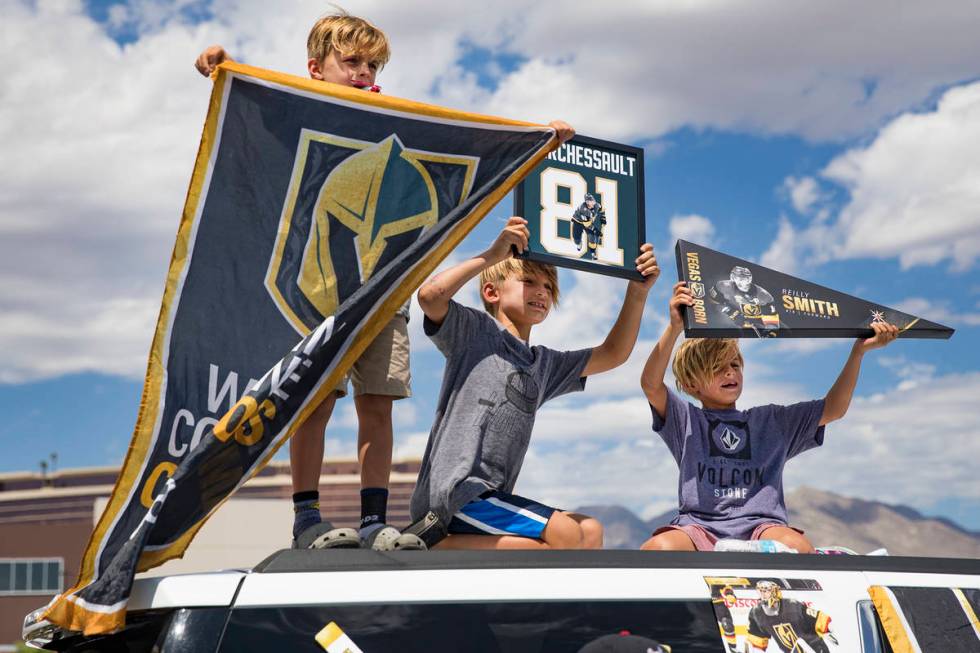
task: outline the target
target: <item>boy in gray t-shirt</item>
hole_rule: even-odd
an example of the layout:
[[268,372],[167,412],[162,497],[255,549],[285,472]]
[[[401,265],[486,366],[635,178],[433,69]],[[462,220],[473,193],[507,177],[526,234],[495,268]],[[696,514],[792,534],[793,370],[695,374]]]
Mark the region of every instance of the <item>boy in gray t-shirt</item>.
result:
[[813,547],[800,530],[788,526],[781,475],[787,459],[823,443],[825,424],[843,417],[849,406],[865,352],[887,345],[899,335],[897,327],[883,322],[871,324],[875,337],[857,340],[838,378],[824,399],[784,406],[768,405],[741,411],[734,406],[742,390],[742,357],[735,339],[691,339],[681,343],[672,366],[678,387],[698,399],[702,405],[700,409],[672,393],[663,382],[673,345],[683,330],[681,307],[694,305],[691,291],[683,281],[676,284],[670,303],[670,322],[648,359],[640,380],[653,412],[653,428],[659,433],[679,465],[679,513],[671,525],[657,530],[641,548],[656,550],[711,550],[719,538],[776,540],[802,553],[813,553]]
[[[431,278],[417,294],[425,316],[425,329],[447,360],[437,411],[410,506],[414,521],[432,511],[448,528],[449,535],[439,548],[601,548],[603,527],[592,517],[565,512],[512,494],[529,442],[536,412],[543,402],[565,393],[584,390],[585,377],[612,369],[625,362],[634,347],[647,295],[660,272],[650,244],[643,245],[636,267],[646,278],[644,282],[630,281],[619,317],[603,343],[595,348],[562,352],[528,344],[531,328],[544,320],[558,300],[558,279],[554,267],[512,257],[512,247],[526,251],[529,235],[524,218],[512,217],[488,250]],[[486,314],[451,301],[457,291],[478,273]]]

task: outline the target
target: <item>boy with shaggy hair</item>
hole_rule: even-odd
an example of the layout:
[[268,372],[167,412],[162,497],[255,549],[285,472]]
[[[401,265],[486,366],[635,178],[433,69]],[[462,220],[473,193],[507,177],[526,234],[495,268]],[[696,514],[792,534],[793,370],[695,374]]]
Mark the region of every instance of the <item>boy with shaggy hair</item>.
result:
[[[408,328],[408,308],[406,304],[352,366],[351,371],[290,438],[290,463],[293,489],[294,521],[292,530],[294,546],[300,548],[352,548],[364,545],[380,549],[391,549],[397,541],[400,548],[425,548],[414,536],[400,537],[398,530],[385,524],[393,442],[392,401],[411,396]],[[312,79],[379,92],[380,88],[375,83],[376,75],[390,59],[389,42],[384,32],[363,18],[339,13],[324,16],[316,21],[307,37],[308,73]],[[361,520],[359,529],[335,528],[320,516],[318,487],[324,451],[324,432],[337,399],[347,394],[348,379],[352,382],[358,425],[358,453],[361,481]],[[214,45],[202,52],[194,64],[202,75],[209,76],[221,62],[232,60],[222,46]]]
[[[426,548],[416,535],[402,534],[385,523],[393,442],[392,401],[411,396],[408,321],[409,311],[407,302],[354,364],[350,373],[296,431],[290,440],[290,458],[294,506],[293,545],[299,548],[354,548],[361,546],[384,550]],[[390,58],[389,42],[383,31],[364,19],[344,13],[322,16],[312,27],[307,40],[307,67],[310,77],[320,81],[380,92],[375,82],[377,75]],[[359,529],[335,528],[320,516],[318,487],[324,451],[324,432],[337,399],[346,395],[348,378],[352,381],[358,425],[358,454],[361,482],[361,520]],[[221,62],[233,60],[221,45],[215,45],[203,50],[194,64],[202,75],[209,76]],[[575,133],[567,123],[554,121],[550,125],[563,143]]]
[[678,388],[701,401],[701,409],[681,399],[664,385],[664,376],[673,346],[683,329],[682,307],[695,305],[691,291],[682,280],[676,284],[669,304],[670,322],[650,355],[641,376],[641,385],[653,410],[653,427],[663,439],[680,467],[679,488],[679,514],[670,525],[657,530],[640,548],[651,550],[712,550],[718,538],[776,540],[802,553],[813,553],[813,547],[801,530],[788,526],[782,483],[785,460],[823,443],[825,424],[845,416],[855,388],[864,354],[893,342],[899,330],[892,324],[872,323],[874,337],[857,339],[841,372],[824,399],[783,406],[770,404],[741,411],[734,406],[742,391],[743,359],[735,339],[690,339],[682,343],[674,358],[673,369]]
[[[429,437],[411,507],[413,519],[419,520],[431,510],[448,529],[449,536],[439,544],[440,548],[475,549],[601,548],[603,527],[593,517],[559,510],[512,494],[529,442],[536,412],[543,402],[559,395],[584,389],[585,377],[613,369],[626,361],[635,343],[646,298],[660,271],[650,245],[645,243],[635,264],[646,280],[630,281],[619,317],[601,346],[575,351],[558,351],[528,343],[532,327],[544,321],[560,295],[555,267],[512,257],[512,247],[525,252],[530,236],[524,219],[513,216],[488,250],[431,278],[418,292],[418,301],[425,314],[424,330],[447,359],[435,420]],[[457,304],[451,298],[468,281],[478,274],[485,313]]]

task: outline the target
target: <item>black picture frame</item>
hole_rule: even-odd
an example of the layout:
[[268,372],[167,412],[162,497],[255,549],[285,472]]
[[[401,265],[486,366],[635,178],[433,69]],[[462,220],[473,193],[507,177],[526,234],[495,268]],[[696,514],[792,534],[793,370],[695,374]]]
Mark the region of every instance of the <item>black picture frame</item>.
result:
[[[528,260],[546,263],[561,267],[633,280],[642,280],[643,276],[637,271],[634,262],[646,240],[645,219],[644,153],[640,147],[584,136],[577,135],[564,144],[530,172],[514,191],[514,214],[526,218],[531,235],[528,251],[520,255]],[[585,179],[586,193],[602,196],[603,192],[597,189],[597,178],[616,183],[617,243],[623,254],[622,265],[614,263],[549,252],[543,242],[540,214],[543,209],[541,194],[541,177],[548,168],[571,171]],[[604,157],[600,157],[599,167],[564,161],[559,157],[594,160],[594,152],[609,153],[609,165],[603,168]],[[568,207],[574,207],[577,199],[572,196],[572,189],[559,184],[558,188],[567,188],[570,202],[562,202],[556,198],[556,203]],[[624,184],[627,190],[625,203],[621,201],[624,196],[618,191]],[[558,219],[558,222],[568,222],[570,234],[573,230],[570,220]],[[579,157],[582,151],[581,147],[590,152],[589,156]],[[619,179],[609,179],[600,175],[614,175]],[[536,203],[531,199],[536,192],[538,198]],[[624,203],[628,219],[624,222]]]

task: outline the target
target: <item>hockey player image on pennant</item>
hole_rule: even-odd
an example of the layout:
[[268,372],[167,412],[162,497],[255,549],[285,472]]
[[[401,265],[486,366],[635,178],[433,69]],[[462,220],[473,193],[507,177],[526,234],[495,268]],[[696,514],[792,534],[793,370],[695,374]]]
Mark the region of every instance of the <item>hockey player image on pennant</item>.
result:
[[712,603],[726,653],[781,651],[785,653],[832,653],[839,651],[837,638],[832,631],[832,617],[819,607],[822,587],[815,579],[751,577],[704,577],[711,593]]
[[515,214],[526,218],[531,236],[526,258],[559,266],[631,279],[642,279],[633,263],[645,238],[643,183],[643,149],[581,136],[577,136],[553,152],[528,175],[515,191]]
[[954,330],[946,326],[834,290],[683,240],[677,240],[676,251],[679,280],[688,282],[695,304],[685,309],[685,336],[725,338],[734,337],[872,337],[871,323],[886,322],[898,327],[902,338],[949,339]]

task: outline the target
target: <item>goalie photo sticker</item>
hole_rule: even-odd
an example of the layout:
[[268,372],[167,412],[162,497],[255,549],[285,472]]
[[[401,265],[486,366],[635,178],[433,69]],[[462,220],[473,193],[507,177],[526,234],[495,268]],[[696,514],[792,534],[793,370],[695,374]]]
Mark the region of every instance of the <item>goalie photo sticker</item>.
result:
[[839,651],[838,641],[831,627],[832,617],[821,604],[822,586],[816,579],[755,577],[704,577],[711,593],[712,604],[726,653],[741,653],[745,651],[780,651],[784,653],[835,653]]
[[635,268],[634,261],[645,238],[644,207],[643,150],[632,146],[580,136],[576,136],[548,155],[515,189],[515,214],[525,218],[531,235],[526,256],[529,260],[624,278],[642,280]]

